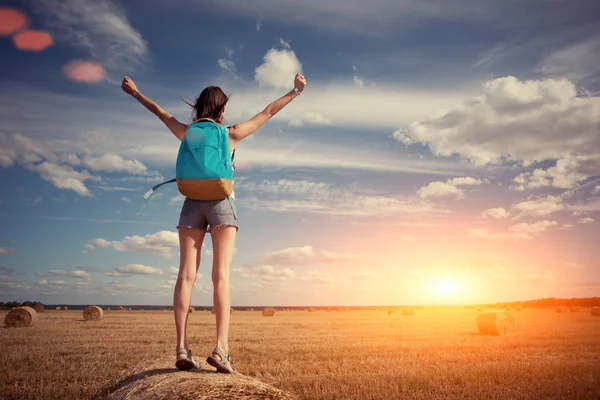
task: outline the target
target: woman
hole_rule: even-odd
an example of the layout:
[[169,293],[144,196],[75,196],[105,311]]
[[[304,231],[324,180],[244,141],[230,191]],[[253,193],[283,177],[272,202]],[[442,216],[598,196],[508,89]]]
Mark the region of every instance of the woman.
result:
[[[233,373],[228,343],[230,312],[230,269],[238,226],[236,222],[237,216],[235,203],[227,200],[193,200],[186,198],[182,207],[178,226],[180,249],[180,267],[174,294],[174,310],[177,335],[177,368],[182,369],[200,368],[199,363],[193,359],[186,337],[187,322],[192,292],[200,262],[202,243],[207,232],[212,235],[213,251],[212,279],[214,288],[213,299],[216,315],[216,326],[217,330],[216,347],[207,359],[208,363],[216,368],[218,372]],[[294,89],[269,105],[262,111],[247,121],[227,128],[233,158],[235,148],[240,141],[251,135],[302,92],[306,84],[303,74],[296,74],[294,81]],[[219,87],[209,86],[203,90],[193,106],[193,121],[208,117],[222,126],[228,98]],[[133,81],[128,77],[123,78],[122,89],[138,101],[161,120],[178,139],[182,140],[189,126],[178,121],[168,112],[140,92]]]

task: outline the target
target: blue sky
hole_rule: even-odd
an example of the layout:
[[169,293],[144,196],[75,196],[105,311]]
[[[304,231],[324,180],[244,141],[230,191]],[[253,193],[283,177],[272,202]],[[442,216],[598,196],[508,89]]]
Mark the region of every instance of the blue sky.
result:
[[[33,299],[53,304],[170,304],[178,262],[177,221],[182,199],[174,185],[163,187],[147,202],[140,198],[150,186],[173,176],[178,142],[158,120],[120,90],[122,75],[132,76],[139,89],[186,123],[192,113],[181,99],[193,99],[207,85],[216,84],[232,95],[225,117],[230,124],[243,121],[292,88],[294,73],[303,72],[309,82],[304,93],[238,148],[235,186],[241,218],[232,272],[233,305],[378,304],[415,304],[495,302],[554,296],[600,296],[598,235],[600,212],[600,4],[595,1],[402,0],[273,2],[232,0],[210,1],[85,1],[31,0],[5,2],[5,6],[28,15],[30,29],[49,31],[55,43],[42,51],[19,51],[10,35],[0,36],[0,179],[0,301]],[[210,239],[205,246],[192,304],[212,304]],[[78,82],[67,76],[64,66],[78,60],[100,64],[106,75],[96,83]],[[436,289],[449,283],[457,289],[451,294]]]

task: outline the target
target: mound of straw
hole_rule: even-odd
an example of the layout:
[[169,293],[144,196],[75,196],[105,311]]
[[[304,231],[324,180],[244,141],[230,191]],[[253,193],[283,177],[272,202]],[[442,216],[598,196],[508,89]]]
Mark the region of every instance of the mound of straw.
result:
[[600,316],[600,307],[592,307],[591,311],[591,315],[594,316]]
[[414,314],[414,309],[410,308],[403,308],[402,312],[403,316],[413,316]]
[[38,313],[44,312],[45,310],[45,309],[44,305],[40,303],[36,303],[32,308]]
[[480,333],[488,335],[505,335],[514,332],[515,328],[514,320],[511,314],[504,310],[489,310],[479,314],[477,318],[477,326]]
[[83,317],[85,321],[99,321],[103,316],[103,311],[100,307],[96,306],[88,306],[83,312]]
[[297,399],[290,394],[252,378],[239,374],[223,374],[210,372],[205,370],[177,371],[174,367],[172,357],[165,357],[154,362],[144,364],[128,373],[115,383],[106,386],[93,396],[91,400],[146,400],[153,399],[186,400],[191,399],[214,400],[249,400],[254,399],[277,400],[293,400]]
[[262,314],[263,316],[267,316],[271,317],[274,316],[275,312],[276,312],[275,308],[265,308],[264,310],[263,308]]
[[35,324],[37,317],[37,312],[33,308],[24,306],[26,307],[17,307],[12,309],[5,317],[4,323],[8,326],[15,327],[29,327]]

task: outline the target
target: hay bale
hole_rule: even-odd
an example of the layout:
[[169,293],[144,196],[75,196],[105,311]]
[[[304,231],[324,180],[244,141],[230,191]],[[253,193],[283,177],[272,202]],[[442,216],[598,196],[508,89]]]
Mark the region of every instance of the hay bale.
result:
[[111,311],[111,308],[110,307],[105,310],[110,311]]
[[57,307],[54,309],[59,310],[62,308],[60,306],[55,306]]
[[388,314],[396,313],[394,312],[397,311],[393,308],[388,308],[387,310]]
[[314,308],[308,308],[308,312],[314,312],[315,311]]
[[195,308],[193,307],[189,307],[189,313],[193,313],[195,310]]
[[515,328],[514,319],[510,313],[504,310],[489,310],[479,314],[477,318],[477,326],[480,333],[490,335],[503,335],[514,332]]
[[402,312],[403,316],[413,316],[414,314],[414,309],[410,308],[403,308]]
[[38,313],[44,312],[45,310],[45,309],[44,305],[40,303],[36,303],[32,308]]
[[556,307],[555,308],[555,312],[558,313],[563,313],[565,311],[564,308],[565,307],[558,306]]
[[166,357],[153,362],[140,364],[140,366],[127,372],[116,382],[112,382],[103,388],[90,398],[94,400],[156,400],[160,399],[179,400],[201,399],[206,400],[251,400],[255,399],[284,400],[296,400],[295,396],[251,377],[240,374],[225,374],[190,371],[178,371],[174,374],[173,361],[171,357]]
[[29,327],[35,324],[37,317],[37,312],[33,308],[24,306],[26,307],[17,307],[12,309],[5,317],[4,321],[5,325],[13,327]]
[[66,311],[68,310],[67,306],[61,306],[57,308],[61,311]]
[[120,306],[118,306],[114,309],[121,311],[125,310],[124,309],[124,307]]
[[580,310],[580,308],[576,306],[571,306],[570,305],[569,310],[572,313],[579,312]]
[[600,316],[600,307],[592,307],[591,310],[591,315],[594,316]]
[[270,317],[274,316],[276,310],[273,308],[265,308],[264,310],[263,308],[262,315],[264,316],[268,316]]
[[132,311],[132,308],[128,308],[125,310],[129,311]]
[[88,306],[83,312],[83,317],[85,321],[99,321],[103,316],[103,311],[100,307],[96,306]]

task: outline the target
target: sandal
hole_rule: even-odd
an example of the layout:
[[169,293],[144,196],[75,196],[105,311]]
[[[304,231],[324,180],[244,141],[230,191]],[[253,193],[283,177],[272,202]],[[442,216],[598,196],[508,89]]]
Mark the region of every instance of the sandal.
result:
[[[215,347],[212,353],[213,354],[206,359],[207,363],[217,369],[217,372],[226,373],[234,373],[236,372],[231,365],[230,354],[225,355],[223,351],[219,347]],[[214,355],[221,357],[217,359]]]
[[186,355],[188,358],[181,359],[177,359],[175,366],[180,370],[200,369],[200,364],[192,358],[192,354],[191,350],[187,350],[183,348],[179,348],[177,351],[177,357],[181,354]]

